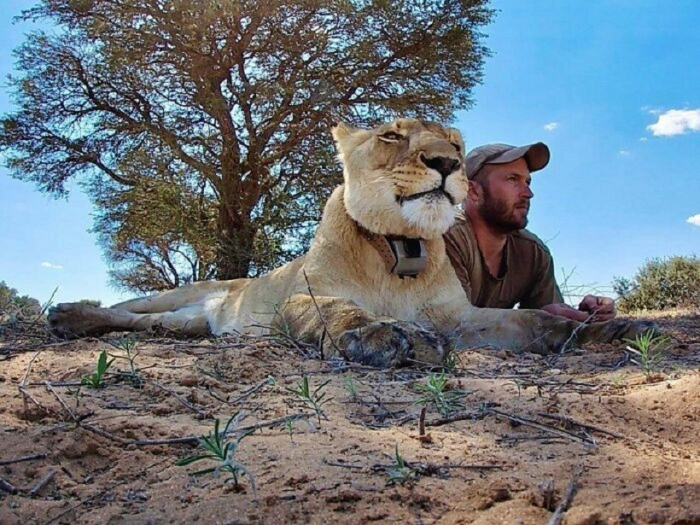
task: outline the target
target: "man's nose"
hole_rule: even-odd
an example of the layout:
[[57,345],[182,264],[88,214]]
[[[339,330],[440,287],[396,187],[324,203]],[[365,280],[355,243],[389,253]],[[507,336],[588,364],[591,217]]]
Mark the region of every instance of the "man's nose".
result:
[[534,194],[530,186],[526,184],[524,186],[523,195],[525,198],[530,199],[534,197]]

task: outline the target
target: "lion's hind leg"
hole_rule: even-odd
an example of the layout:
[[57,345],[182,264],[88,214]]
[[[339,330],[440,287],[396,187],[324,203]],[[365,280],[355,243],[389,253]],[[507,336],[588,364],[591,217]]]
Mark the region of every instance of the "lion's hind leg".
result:
[[134,313],[124,309],[95,307],[80,303],[62,303],[51,309],[48,318],[48,323],[51,330],[57,336],[68,339],[87,336],[98,336],[114,331],[144,331],[154,329],[162,329],[190,336],[208,335],[209,331],[209,321],[213,305],[205,300],[196,303],[185,305],[172,311],[153,313]]
[[113,305],[109,308],[125,310],[134,313],[156,313],[173,311],[191,304],[195,304],[206,300],[211,297],[224,294],[240,288],[249,283],[251,279],[239,279],[230,281],[200,281],[149,296],[137,298]]

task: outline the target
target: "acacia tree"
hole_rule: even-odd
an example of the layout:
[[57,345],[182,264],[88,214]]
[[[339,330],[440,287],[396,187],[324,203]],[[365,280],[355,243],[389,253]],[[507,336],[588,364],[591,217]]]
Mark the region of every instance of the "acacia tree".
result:
[[56,31],[32,33],[16,51],[18,75],[9,80],[17,102],[15,111],[1,118],[0,151],[13,176],[36,184],[41,191],[61,196],[72,178],[81,181],[100,211],[94,228],[117,269],[113,275],[122,285],[143,290],[159,289],[213,276],[224,279],[253,275],[301,251],[320,216],[320,208],[338,179],[329,130],[339,118],[355,124],[367,124],[401,115],[449,122],[457,110],[471,105],[471,88],[480,81],[483,61],[487,53],[481,31],[493,16],[487,0],[122,0],[42,0],[38,6],[23,13],[20,20],[51,22]]

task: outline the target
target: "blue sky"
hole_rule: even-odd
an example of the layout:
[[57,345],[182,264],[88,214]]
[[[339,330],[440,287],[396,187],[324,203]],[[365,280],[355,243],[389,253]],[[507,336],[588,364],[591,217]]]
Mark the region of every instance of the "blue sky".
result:
[[[499,11],[494,23],[486,29],[493,56],[486,61],[484,84],[475,89],[475,107],[459,114],[456,122],[470,148],[489,142],[521,144],[542,140],[553,150],[551,164],[533,177],[534,198],[529,228],[547,241],[555,257],[558,278],[573,271],[569,284],[592,284],[607,290],[614,275],[630,276],[650,257],[700,254],[700,78],[700,1],[617,0],[580,2],[571,0],[497,0],[491,5]],[[94,297],[107,305],[129,297],[109,288],[106,265],[89,229],[92,223],[90,203],[76,186],[67,200],[53,200],[37,192],[31,185],[11,179],[0,167],[0,281],[44,302],[58,286],[55,301],[70,301]],[[22,42],[27,25],[12,25],[12,17],[35,2],[20,0],[0,14],[0,77],[12,72],[11,50]],[[0,88],[0,114],[12,110],[8,93]]]

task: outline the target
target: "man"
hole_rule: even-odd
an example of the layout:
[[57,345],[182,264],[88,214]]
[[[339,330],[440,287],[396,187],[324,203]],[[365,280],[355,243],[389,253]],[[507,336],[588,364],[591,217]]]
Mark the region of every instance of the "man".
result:
[[518,303],[520,308],[537,309],[582,322],[610,320],[615,316],[613,301],[609,298],[586,295],[576,309],[565,304],[555,278],[552,256],[540,239],[525,229],[533,193],[530,187],[532,173],[545,167],[549,163],[550,153],[548,147],[542,142],[520,147],[501,144],[490,144],[473,149],[464,160],[470,185],[469,192],[462,204],[464,213],[445,236],[448,255],[466,293],[472,303],[477,307],[512,308]]

